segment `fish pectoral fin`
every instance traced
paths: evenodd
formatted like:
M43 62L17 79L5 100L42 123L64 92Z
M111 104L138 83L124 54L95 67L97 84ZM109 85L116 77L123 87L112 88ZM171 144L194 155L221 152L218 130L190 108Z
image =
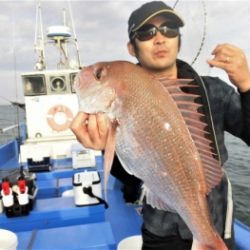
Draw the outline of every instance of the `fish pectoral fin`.
M201 244L200 244L194 237L193 242L191 250L211 250L205 246Z
M105 199L107 200L106 194L107 188L108 179L111 169L114 157L115 151L115 136L116 130L111 126L110 130L109 131L106 145L104 155L104 185Z
M154 208L156 208L160 210L163 210L172 212L176 212L175 209L171 208L171 206L170 206L161 200L158 195L154 193L146 187L145 183L143 186L143 193L145 194L146 198L146 203L150 205Z
M198 240L197 241L194 237L192 246L191 250L211 250L211 247L209 246L205 246L207 245L201 244Z

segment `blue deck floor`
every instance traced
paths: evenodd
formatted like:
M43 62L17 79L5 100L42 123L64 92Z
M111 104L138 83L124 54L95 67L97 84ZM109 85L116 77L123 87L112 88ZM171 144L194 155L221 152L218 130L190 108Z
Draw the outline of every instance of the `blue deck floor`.
M105 210L104 205L96 205L80 207L75 206L73 197L63 197L62 193L66 190L72 189L72 176L76 171L66 165L63 169L58 168L51 172L37 174L37 181L38 191L37 198L34 203L34 207L30 214L26 216L9 218L4 214L0 214L0 228L7 229L15 232L18 237L18 250L28 250L44 249L42 250L77 249L88 250L95 249L97 250L116 249L119 242L124 238L133 235L140 234L141 218L138 212L138 206L125 204L120 190L121 184L112 177L110 179L107 193L108 197L109 208ZM102 171L100 165L102 165L102 159L97 156L97 168L102 176Z
M0 228L7 229L16 232L18 239L18 250L58 250L62 249L75 250L111 250L116 249L119 242L126 237L140 234L140 229L142 221L138 211L140 207L133 205L125 204L122 196L120 183L111 177L110 179L107 193L108 197L109 208L105 209L103 205L97 205L81 207L76 207L72 197L62 197L62 194L65 190L72 189L72 179L73 173L82 170L73 170L70 161L65 161L54 164L55 167L52 172L42 173L37 174L38 195L34 204L34 208L28 216L9 218L4 214L0 214ZM250 229L236 220L235 225L235 234L237 245L237 250L250 250ZM3 169L16 167L17 161L14 159L8 161L3 167ZM97 170L102 174L102 157L97 157Z

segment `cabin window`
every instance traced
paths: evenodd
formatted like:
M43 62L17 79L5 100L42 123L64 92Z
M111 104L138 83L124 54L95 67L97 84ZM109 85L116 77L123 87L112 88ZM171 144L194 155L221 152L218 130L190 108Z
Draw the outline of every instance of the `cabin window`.
M70 79L71 91L72 93L76 93L74 86L75 77L76 77L78 73L74 73L70 74Z
M50 77L50 92L54 94L61 94L67 92L67 89L65 76L58 76L54 77Z
M45 79L43 75L38 75L34 76L23 76L23 83L24 95L27 96L45 95L46 95L46 90Z

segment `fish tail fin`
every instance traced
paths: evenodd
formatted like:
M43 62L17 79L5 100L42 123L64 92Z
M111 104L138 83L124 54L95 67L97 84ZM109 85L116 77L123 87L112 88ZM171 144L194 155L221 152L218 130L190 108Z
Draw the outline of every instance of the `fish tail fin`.
M218 234L216 234L214 241L209 243L210 244L199 242L198 240L194 239L193 238L193 242L191 250L228 250L228 249L224 242Z

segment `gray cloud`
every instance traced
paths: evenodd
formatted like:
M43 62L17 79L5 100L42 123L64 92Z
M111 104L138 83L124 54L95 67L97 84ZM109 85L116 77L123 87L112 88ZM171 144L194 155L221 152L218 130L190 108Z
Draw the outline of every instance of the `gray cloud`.
M73 14L75 27L79 45L81 61L83 65L91 64L97 61L110 60L129 60L135 62L134 58L130 57L127 52L126 44L128 40L127 33L127 21L128 17L132 11L146 1L113 0L113 1L83 1L71 1L71 6ZM34 50L36 7L38 1L29 0L25 1L0 1L0 76L1 80L0 85L2 90L0 95L12 100L18 99L22 100L22 91L20 73L27 71L32 71L37 58ZM229 1L223 0L217 1L205 0L206 22L206 32L205 41L198 58L193 66L202 74L216 74L223 78L228 79L222 71L214 69L210 70L205 61L209 58L211 52L217 44L227 42L232 43L244 49L248 58L250 59L250 34L249 30L250 22L250 1ZM182 47L179 57L191 63L199 50L204 30L204 9L201 1L185 0L179 0L176 9L184 19L186 24L182 31ZM68 7L68 1L57 1L41 1L42 12L44 31L46 35L48 26L62 24L62 9ZM46 56L51 63L59 57L52 53L52 46ZM166 1L170 5L174 5L175 1ZM53 57L49 59L49 55Z

